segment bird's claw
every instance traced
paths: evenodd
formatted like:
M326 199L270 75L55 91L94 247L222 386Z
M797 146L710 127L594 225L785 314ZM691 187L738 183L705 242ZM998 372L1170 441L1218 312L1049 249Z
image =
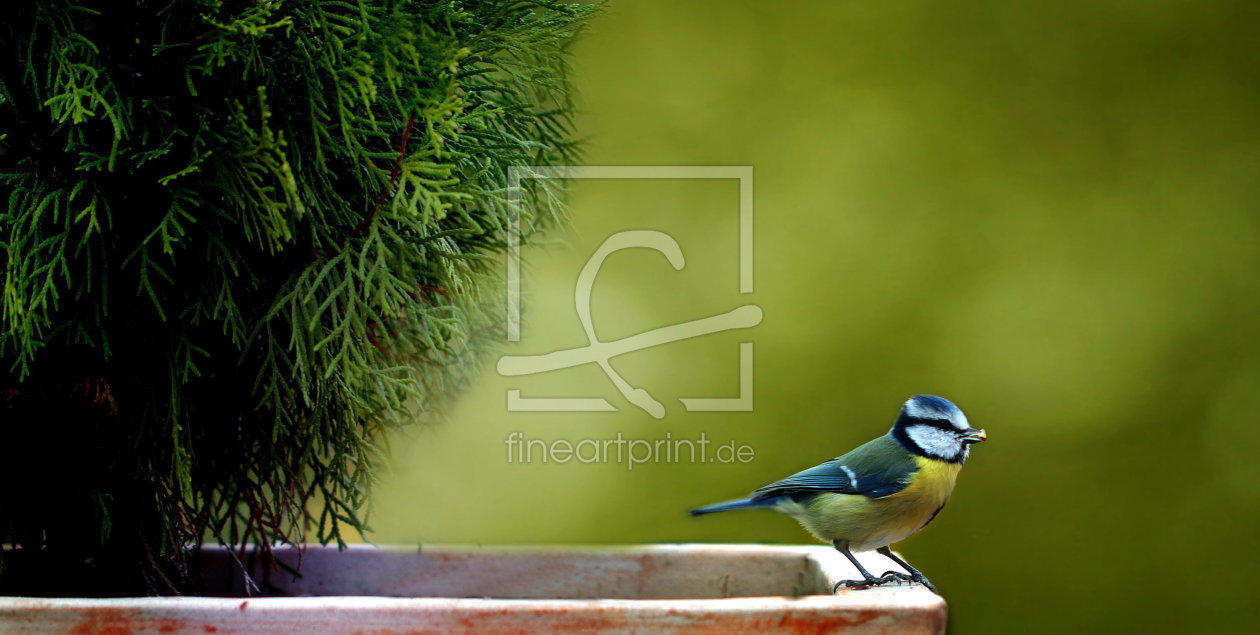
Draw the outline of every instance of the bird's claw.
M901 579L896 576L886 574L878 578L871 577L859 580L842 580L836 583L832 590L835 594L842 586L846 588L864 588L877 585Z
M886 576L893 575L901 580L921 583L934 593L938 592L936 588L925 576L918 572L912 574L890 571L883 574Z
M920 573L910 576L910 581L918 582L922 584L934 593L938 593L936 587L924 576Z
M846 588L864 588L894 581L918 582L934 593L938 593L936 587L924 576L920 573L912 574L895 571L885 571L880 578L868 578L860 580L844 580L837 582L833 589L833 593L837 592L842 586Z

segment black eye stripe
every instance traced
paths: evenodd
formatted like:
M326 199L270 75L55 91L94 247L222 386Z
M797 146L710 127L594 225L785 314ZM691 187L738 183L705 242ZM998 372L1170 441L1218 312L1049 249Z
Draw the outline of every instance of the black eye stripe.
M934 419L930 420L921 420L915 423L936 428L947 432L956 433L959 431L948 419Z

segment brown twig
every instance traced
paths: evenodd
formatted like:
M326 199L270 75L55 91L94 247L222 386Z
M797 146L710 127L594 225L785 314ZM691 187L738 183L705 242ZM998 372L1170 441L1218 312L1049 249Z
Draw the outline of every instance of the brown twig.
M394 163L390 178L386 186L380 193L372 206L360 221L349 233L343 242L342 246L351 239L363 231L376 215L378 210L395 191L397 181L401 173L401 167L406 155L407 147L415 122L415 114L409 118L402 134L400 147L398 156Z

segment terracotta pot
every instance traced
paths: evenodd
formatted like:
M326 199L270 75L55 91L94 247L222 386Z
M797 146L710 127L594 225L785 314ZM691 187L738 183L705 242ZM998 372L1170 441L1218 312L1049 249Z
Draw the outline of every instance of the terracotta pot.
M943 633L947 614L944 600L920 585L904 583L830 593L835 581L858 577L855 569L834 550L821 546L780 546L692 544L624 547L428 547L422 548L353 546L345 551L311 545L301 553L301 576L278 567L267 576L255 569L264 597L247 593L245 577L233 565L236 556L218 547L203 550L201 572L207 596L121 599L0 598L0 633L68 631L79 633L199 632L374 633L579 631L644 632L762 632ZM290 569L299 564L297 549L277 549L276 559ZM876 574L892 567L878 554L861 554Z

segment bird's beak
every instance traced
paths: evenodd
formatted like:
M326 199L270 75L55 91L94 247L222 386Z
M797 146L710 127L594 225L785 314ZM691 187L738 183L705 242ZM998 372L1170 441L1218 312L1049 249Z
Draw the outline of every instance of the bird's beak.
M963 438L964 441L968 443L978 443L987 440L987 433L983 430L971 429Z

